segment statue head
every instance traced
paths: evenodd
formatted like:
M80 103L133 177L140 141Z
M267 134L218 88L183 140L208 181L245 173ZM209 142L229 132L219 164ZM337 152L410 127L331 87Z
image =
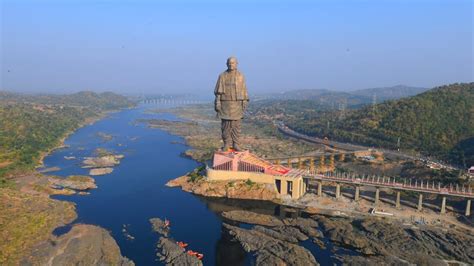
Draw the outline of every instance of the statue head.
M232 56L227 59L227 64L226 62L229 71L233 71L237 69L237 67L238 63L237 58Z

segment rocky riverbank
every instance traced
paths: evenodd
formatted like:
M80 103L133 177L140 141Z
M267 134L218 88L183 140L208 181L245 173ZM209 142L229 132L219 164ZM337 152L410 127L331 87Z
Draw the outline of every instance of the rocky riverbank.
M240 243L245 250L254 254L257 265L293 264L302 265L313 265L317 263L318 257L313 257L310 252L301 246L302 242L309 239L321 249L326 249L325 241L329 241L332 246L331 252L333 261L349 265L446 265L450 262L470 265L474 263L474 236L471 232L459 229L447 229L431 226L416 226L403 224L395 220L391 220L378 217L335 217L320 215L312 215L307 218L284 218L244 211L231 211L222 213L225 222L224 227L233 238ZM250 229L238 227L240 223L253 225ZM353 255L343 250L352 250Z
M56 177L54 176L48 177L49 187L53 189L50 194L75 194L76 192L83 193L87 192L89 190L97 188L97 186L94 179L88 176L82 176L74 175L66 178ZM61 193L61 191L66 191L66 193Z
M165 186L172 187L179 187L184 191L208 197L222 197L234 199L268 200L269 201L278 201L278 196L272 185L259 184L248 181L207 181L203 178L193 178L189 175L185 175L169 181Z
M52 234L55 228L72 223L77 217L73 203L50 199L51 195L89 194L90 190L97 188L94 178L87 176L80 176L76 175L65 177L49 176L35 172L17 176L12 187L0 189L0 250L0 264L16 264L20 263L37 265L50 264L61 265L65 263L72 264L95 265L99 264L116 265L134 265L131 261L121 256L119 248L117 244L107 231L96 226L90 225L76 225L65 235L58 237ZM105 155L97 160L89 158L87 164L93 166L116 164L122 157ZM94 170L108 168L92 168Z
M51 237L49 241L43 242L39 245L33 248L32 254L22 260L21 264L46 265L108 265L131 266L135 264L121 255L119 247L107 230L93 225L78 224L73 226L69 232L59 237Z
M165 112L171 112L184 120L180 121L174 121L154 119L143 119L136 121L142 123L147 123L149 127L162 129L172 134L184 137L186 144L192 148L182 154L201 162L211 159L214 152L219 149L222 145L220 129L220 120L215 118L215 111L211 105L193 105L176 108L168 109ZM296 141L279 137L280 133L270 123L263 125L251 119L244 119L242 122L242 139L243 147L260 156L275 157L299 155L314 151L320 149L324 149L322 145L309 144L302 141ZM161 109L153 112L161 113L165 111Z
M408 265L412 264L423 265L445 265L449 263L474 264L474 232L468 226L453 222L450 216L437 217L448 224L434 222L424 223L409 222L404 215L393 217L377 217L368 215L368 205L363 198L359 204L346 199L335 200L331 197L317 197L308 195L298 201L285 200L283 204L297 207L294 213L305 213L307 218L284 218L241 210L225 211L220 214L224 220L223 228L230 237L239 242L245 251L255 255L256 265L294 264L303 265L316 265L319 258L306 255L316 254L306 251L308 239L317 249L324 250L330 247L331 261L351 265ZM245 181L216 181L208 182L197 170L184 176L168 181L167 187L180 187L185 191L208 197L243 199L255 199L279 202L269 188L262 193L263 185L254 184L253 188ZM247 224L243 229L239 224ZM348 205L342 209L341 205ZM305 247L301 246L305 242Z
M72 223L77 217L74 204L70 202L51 199L50 195L60 195L83 194L97 187L93 178L86 176L70 176L66 178L47 176L37 173L19 176L15 180L15 185L11 188L0 188L0 265L11 265L22 264L43 265L47 264L60 265L68 264L93 265L134 265L131 261L121 256L119 248L115 241L106 230L92 225L74 225L70 231L64 235L57 237L52 233L55 228Z

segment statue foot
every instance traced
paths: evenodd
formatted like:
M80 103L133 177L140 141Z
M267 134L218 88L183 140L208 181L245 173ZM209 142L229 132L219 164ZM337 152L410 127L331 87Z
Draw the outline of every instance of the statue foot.
M225 145L220 149L224 152L226 152L230 150L231 149L230 145Z
M236 151L241 152L239 151L243 151L243 150L239 145L235 144L233 146L233 150Z

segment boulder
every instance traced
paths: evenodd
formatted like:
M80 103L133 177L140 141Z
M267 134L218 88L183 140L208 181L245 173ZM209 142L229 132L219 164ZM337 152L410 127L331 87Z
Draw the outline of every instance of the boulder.
M130 266L135 264L121 254L120 249L115 241L105 229L92 225L78 224L73 226L71 230L58 238L41 244L35 248L31 255L25 258L21 264L46 265L117 265Z
M256 265L319 265L313 255L306 249L296 244L274 238L266 234L254 229L249 230L223 223L223 225L231 236L233 236L242 246L246 252L253 252L256 256Z
M239 222L251 224L254 224L266 226L280 226L284 225L282 221L279 219L275 217L270 215L260 214L252 212L240 210L235 210L231 211L228 211L221 214L224 218L234 221Z

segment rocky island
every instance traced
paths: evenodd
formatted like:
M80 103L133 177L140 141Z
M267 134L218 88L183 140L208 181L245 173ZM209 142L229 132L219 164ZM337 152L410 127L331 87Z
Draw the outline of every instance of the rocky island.
M89 174L93 176L100 175L105 175L113 172L113 167L120 164L120 160L124 158L124 155L114 154L110 152L103 149L99 149L95 151L99 155L96 157L87 157L83 160L83 164L82 168L91 168Z

